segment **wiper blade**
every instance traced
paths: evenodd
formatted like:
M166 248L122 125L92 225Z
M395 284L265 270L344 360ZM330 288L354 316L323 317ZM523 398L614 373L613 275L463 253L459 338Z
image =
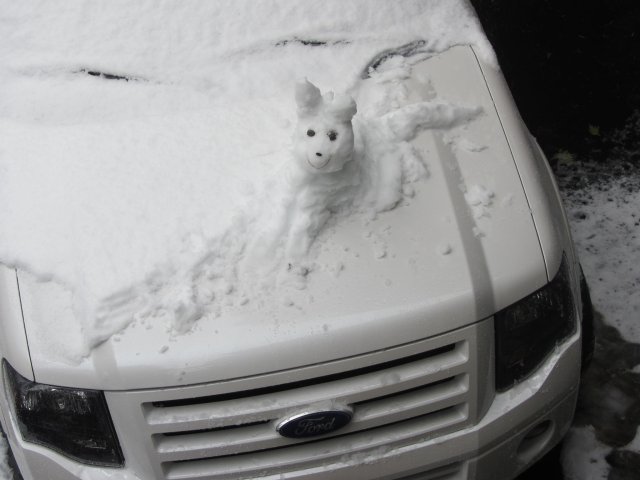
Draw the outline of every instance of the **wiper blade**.
M395 47L384 51L375 56L366 66L361 75L362 80L370 77L371 72L376 70L384 61L393 56L399 56L408 57L421 52L427 42L424 40L419 40L397 47Z

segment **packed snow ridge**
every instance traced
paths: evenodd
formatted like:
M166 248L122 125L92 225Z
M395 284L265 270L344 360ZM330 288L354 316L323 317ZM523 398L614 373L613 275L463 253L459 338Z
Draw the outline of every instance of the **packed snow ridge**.
M176 333L187 331L201 316L219 315L226 304L242 305L266 295L280 284L303 289L306 276L314 274L313 243L328 222L355 215L369 218L411 200L410 184L428 178L428 161L410 142L425 129L450 129L472 120L482 112L473 105L455 105L437 97L424 79L420 99L410 99L403 84L415 63L458 44L472 44L485 59L493 62L493 53L468 2L460 0L278 2L235 1L155 2L103 1L100 9L86 7L95 2L76 0L60 4L2 1L3 41L0 45L0 262L29 272L43 281L55 281L71 291L85 342L68 354L76 359L88 354L92 348L135 320L168 322ZM478 204L487 207L486 191Z

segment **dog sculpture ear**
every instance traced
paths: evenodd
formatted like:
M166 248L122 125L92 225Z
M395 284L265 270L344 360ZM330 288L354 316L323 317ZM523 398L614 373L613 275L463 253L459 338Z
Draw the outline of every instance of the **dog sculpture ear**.
M325 110L337 120L346 123L350 122L357 111L356 103L351 96L344 94L340 95L335 95L331 101L332 102L325 102Z
M307 116L315 114L319 109L322 103L322 97L319 89L311 83L306 79L297 82L295 92L295 97L299 116Z

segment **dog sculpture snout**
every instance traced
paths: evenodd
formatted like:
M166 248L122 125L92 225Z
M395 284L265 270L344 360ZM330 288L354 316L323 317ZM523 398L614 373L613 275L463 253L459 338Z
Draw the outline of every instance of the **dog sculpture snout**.
M352 119L357 110L354 100L348 95L334 95L333 91L322 95L317 87L305 79L297 84L295 96L297 105L298 121L294 138L294 157L305 170L317 173L328 173L340 171L353 157L354 139Z

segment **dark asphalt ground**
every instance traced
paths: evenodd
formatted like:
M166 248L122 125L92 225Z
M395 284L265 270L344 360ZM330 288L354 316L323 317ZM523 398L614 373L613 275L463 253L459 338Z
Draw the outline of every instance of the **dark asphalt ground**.
M640 3L636 0L585 0L581 1L555 0L472 0L486 33L496 52L502 69L525 121L549 157L562 150L605 162L613 147L615 134L627 124L640 108Z

